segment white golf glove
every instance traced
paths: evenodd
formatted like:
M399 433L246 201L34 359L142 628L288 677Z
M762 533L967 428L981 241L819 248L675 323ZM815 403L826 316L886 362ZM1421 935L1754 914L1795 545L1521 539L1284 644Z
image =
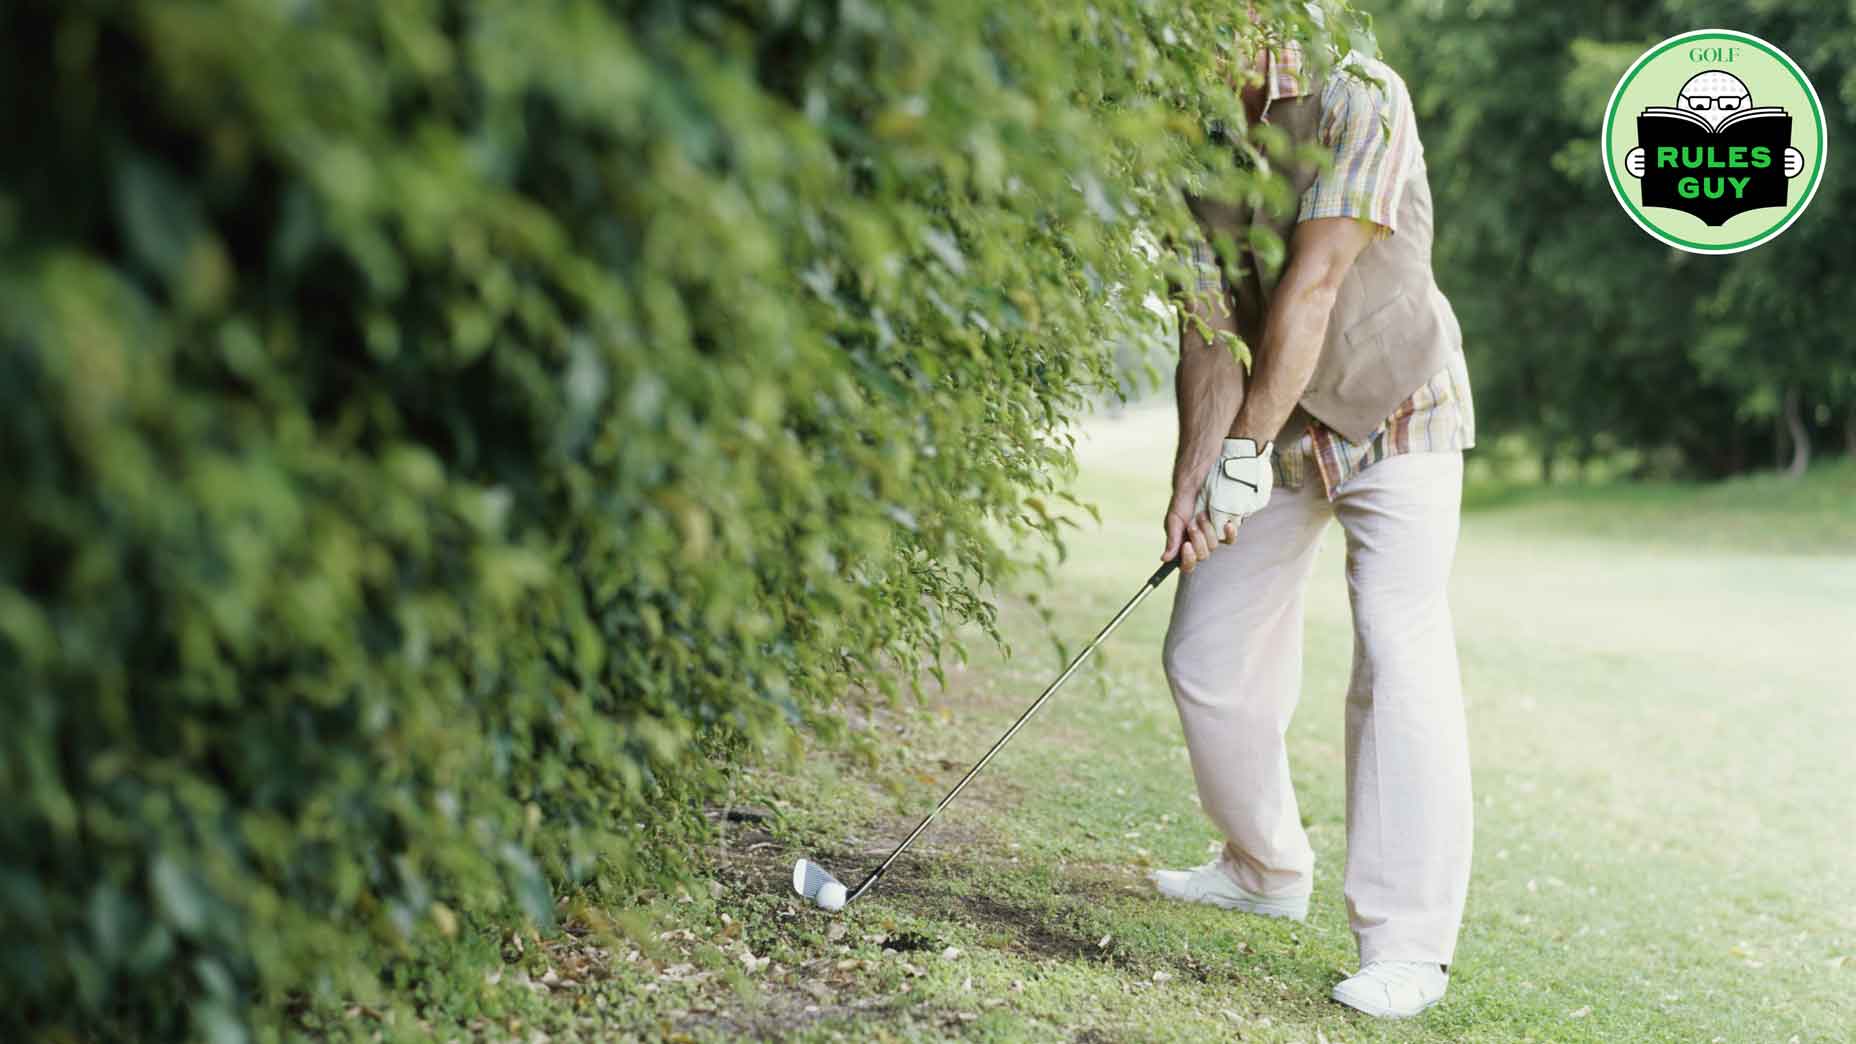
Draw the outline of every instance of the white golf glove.
M1268 503L1273 484L1272 443L1265 443L1260 450L1252 439L1227 439L1223 443L1220 459L1208 474L1199 495L1197 511L1209 513L1220 540L1227 523L1240 522L1243 518L1260 510Z

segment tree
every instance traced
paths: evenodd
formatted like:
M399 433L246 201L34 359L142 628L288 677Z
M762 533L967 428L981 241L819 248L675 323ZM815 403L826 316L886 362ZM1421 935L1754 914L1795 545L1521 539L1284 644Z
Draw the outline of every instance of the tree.
M1377 24L1388 55L1412 86L1438 201L1437 272L1462 316L1485 435L1519 432L1535 440L1547 471L1564 452L1581 459L1606 451L1673 452L1690 474L1726 475L1766 463L1778 438L1773 422L1791 404L1789 428L1799 449L1850 406L1850 348L1825 301L1847 299L1851 276L1833 216L1850 203L1848 181L1831 172L1807 216L1773 244L1730 258L1693 258L1641 236L1618 211L1596 158L1602 111L1614 84L1637 55L1676 25L1706 25L1715 20L1700 3L1626 4L1593 0L1545 7L1506 0L1466 6L1402 0L1382 6ZM1746 12L1734 25L1788 47L1825 92L1849 92L1856 17L1840 9L1795 1ZM1851 130L1845 106L1828 105L1833 142Z

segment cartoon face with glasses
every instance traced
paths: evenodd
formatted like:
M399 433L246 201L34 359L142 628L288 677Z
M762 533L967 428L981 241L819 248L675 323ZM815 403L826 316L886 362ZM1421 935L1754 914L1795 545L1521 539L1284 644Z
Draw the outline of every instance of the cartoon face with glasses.
M1680 89L1677 107L1698 113L1712 128L1717 129L1734 112L1751 107L1750 91L1738 77L1724 71L1714 70L1695 75Z
M1716 131L1736 113L1753 107L1750 91L1746 84L1736 76L1723 70L1710 70L1691 77L1679 91L1677 107L1694 113ZM1643 177L1646 164L1646 152L1641 146L1631 150L1626 157L1626 169L1632 177ZM1784 173L1787 178L1796 177L1803 169L1804 157L1796 147L1788 147L1784 154Z

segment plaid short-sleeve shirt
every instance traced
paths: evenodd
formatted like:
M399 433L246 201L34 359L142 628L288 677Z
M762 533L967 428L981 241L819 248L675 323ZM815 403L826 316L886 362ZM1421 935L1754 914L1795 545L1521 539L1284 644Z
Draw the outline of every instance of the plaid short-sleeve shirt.
M1424 176L1422 150L1407 87L1394 71L1378 60L1351 54L1319 84L1310 84L1302 51L1292 43L1270 51L1263 121L1267 122L1270 102L1319 92L1319 141L1330 150L1331 159L1301 198L1297 221L1349 217L1372 222L1383 236L1397 234L1397 208L1410 179ZM1319 422L1311 422L1300 435L1285 432L1277 453L1278 480L1286 487L1299 488L1311 462L1319 474L1327 497L1337 496L1349 479L1379 461L1401 453L1461 451L1475 445L1474 411L1466 365L1460 352L1390 415L1384 424L1363 442L1351 442ZM1223 274L1211 246L1200 242L1192 250L1201 291L1223 292Z

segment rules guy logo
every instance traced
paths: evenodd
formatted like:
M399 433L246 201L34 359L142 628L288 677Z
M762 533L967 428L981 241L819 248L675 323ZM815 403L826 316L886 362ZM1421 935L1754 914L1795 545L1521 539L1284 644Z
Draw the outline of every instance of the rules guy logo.
M1773 239L1801 215L1821 182L1827 150L1825 123L1815 90L1800 68L1781 51L1757 37L1727 30L1703 30L1674 37L1650 49L1627 71L1611 97L1604 123L1605 167L1615 195L1637 224L1664 244L1695 253L1734 253Z

